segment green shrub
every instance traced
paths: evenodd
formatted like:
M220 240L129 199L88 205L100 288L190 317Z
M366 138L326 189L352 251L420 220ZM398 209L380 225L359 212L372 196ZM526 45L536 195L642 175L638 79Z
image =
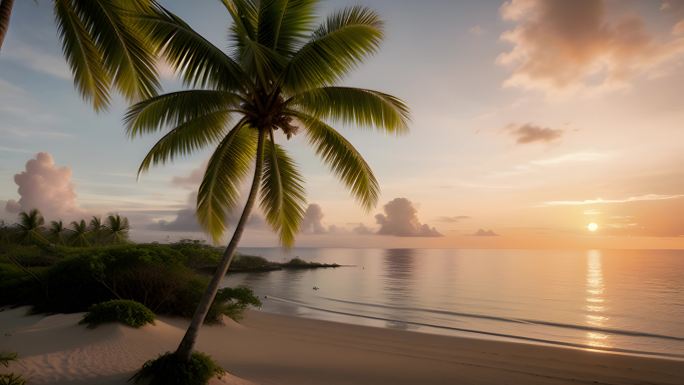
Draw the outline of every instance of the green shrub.
M120 245L76 250L63 248L66 257L45 272L45 285L50 289L44 298L34 299L33 304L36 311L49 312L63 312L67 313L85 311L93 304L117 298L122 298L135 300L156 311L172 300L174 296L195 274L183 265L184 257L179 253L161 245Z
M262 304L258 297L254 295L253 291L249 288L245 287L238 287L234 288L224 288L219 290L216 296L214 303L210 309L207 319L210 320L209 323L219 321L221 315L225 315L236 321L242 320L244 311L248 306L261 307Z
M159 356L157 359L147 361L142 367L131 379L135 384L154 385L206 385L210 379L216 376L220 376L224 374L224 370L207 355L202 353L196 352L192 354L190 362L185 362L170 352Z
M27 383L25 379L19 375L17 375L13 373L8 373L10 374L0 374L0 385L26 385Z
M0 374L0 385L25 385L27 381L19 375L12 373L7 374ZM17 354L9 352L0 352L0 365L8 367L10 362L17 360Z
M118 322L131 327L138 328L149 323L154 323L155 317L154 313L142 304L138 302L130 300L112 300L91 306L88 313L85 314L79 324L87 324L89 328L93 328L103 323Z
M0 352L0 365L2 365L6 367L8 367L10 362L15 361L16 361L18 357L17 353L9 352Z
M236 288L224 288L219 290L209 310L205 319L205 324L215 324L221 322L221 317L225 315L237 321L242 320L242 314L248 306L260 307L261 303L250 288L243 287ZM207 286L207 280L203 279L194 279L182 290L171 304L174 309L174 314L187 318L192 317L197 306Z

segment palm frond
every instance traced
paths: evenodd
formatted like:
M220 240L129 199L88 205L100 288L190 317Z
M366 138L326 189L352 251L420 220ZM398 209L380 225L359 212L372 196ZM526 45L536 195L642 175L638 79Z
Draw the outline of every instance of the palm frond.
M372 209L377 203L379 196L379 185L370 167L353 145L333 128L320 120L304 114L293 112L293 115L303 123L308 141L315 149L316 153L349 190L353 197L367 210Z
M217 111L196 118L181 124L171 130L158 141L150 150L139 166L138 175L148 170L152 165L164 164L173 160L179 156L186 156L204 148L211 144L219 142L225 133L226 125L230 119L230 112L226 111Z
M221 50L212 44L193 29L180 18L161 6L157 6L153 15L143 15L136 18L142 32L161 48L161 53L172 67L180 73L185 84L197 87L205 87L209 86L221 90L235 90L244 88L246 79L242 70L238 64Z
M232 33L230 38L234 47L238 52L242 50L246 41L257 41L258 10L256 6L252 1L244 0L222 0L223 4L229 13L233 21L231 28Z
M155 47L152 41L137 28L131 18L135 14L141 13L147 8L142 5L150 2L145 0L125 1L116 0L112 1L70 0L68 2L76 16L90 35L94 44L102 54L103 64L112 80L113 84L127 100L132 101L143 99L155 95L160 87L155 62Z
M58 35L61 41L63 52L74 76L74 82L82 97L87 101L91 102L95 110L99 111L108 107L110 103L109 88L111 84L111 78L108 71L102 66L103 54L95 44L88 31L74 10L69 0L55 0L54 4Z
M266 216L266 220L279 235L281 243L286 246L291 246L298 231L305 211L306 199L303 185L304 181L298 170L296 163L289 156L284 149L273 141L273 134L271 130L270 139L265 145L263 177L261 185L261 195L260 205Z
M127 133L131 138L141 135L158 131L167 126L178 126L190 122L195 119L215 113L228 111L238 105L241 99L239 95L228 91L206 90L188 90L163 94L137 103L129 108L124 118Z
M211 236L214 241L218 241L227 227L227 218L229 213L235 206L239 197L239 187L241 182L247 174L254 158L256 146L255 131L246 126L243 119L226 135L210 158L204 177L199 188L197 199L197 217L200 224Z
M233 48L233 55L247 74L252 78L256 78L263 88L268 88L273 80L285 65L286 61L285 57L277 52L270 44L264 44L259 38L259 32L262 7L265 3L257 5L254 1L244 0L222 0L233 20L230 37Z
M365 7L355 6L343 10L333 14L315 31L313 39L306 44L293 56L284 72L284 87L292 92L298 92L304 90L333 84L341 79L367 57L377 51L383 37L383 24L377 13Z
M275 50L280 53L287 55L293 54L298 47L303 43L311 31L314 19L314 13L317 1L315 0L263 0L259 4L257 39L260 43Z
M292 97L290 103L314 117L339 121L343 123L376 128L391 133L404 133L408 131L408 123L410 118L408 106L402 101L394 96L377 91L359 88L334 86L313 89L303 92Z

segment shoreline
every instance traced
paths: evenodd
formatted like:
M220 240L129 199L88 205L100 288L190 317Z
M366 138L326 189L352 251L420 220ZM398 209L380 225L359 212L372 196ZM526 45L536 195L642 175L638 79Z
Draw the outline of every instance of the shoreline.
M225 325L203 327L198 343L198 349L211 355L230 373L219 383L246 385L253 383L268 385L323 384L438 384L451 383L474 384L563 384L567 383L608 384L635 384L642 383L672 385L684 383L681 361L521 343L449 336L348 324L254 311L248 311L243 322L238 324L228 320ZM24 316L26 307L0 311L0 350L10 350L19 352L19 360L8 369L22 374L33 384L78 384L107 385L122 384L147 359L174 348L184 331L187 320L162 317L152 326L135 329L115 324L104 325L92 330L76 324L83 313Z
M479 340L483 339L506 342L538 345L568 349L588 350L611 354L621 354L630 356L660 358L684 362L684 353L673 353L642 351L626 348L595 346L558 340L553 340L482 330L455 327L414 321L398 320L382 317L348 312L323 308L291 300L271 296L267 299L315 311L324 314L329 314L351 318L358 318L372 321L395 322L416 327L419 329L405 331L410 332ZM603 332L639 336L680 340L682 338L648 333L596 328L592 328L546 322L544 326L570 327L591 332ZM376 327L383 329L395 330L394 328L383 326L360 325L353 322L346 322L341 319L335 320L316 317L296 316L291 317L325 321L353 325ZM290 316L284 313L263 311L270 314ZM514 322L533 323L527 320L513 320ZM496 318L494 317L480 316L486 318Z

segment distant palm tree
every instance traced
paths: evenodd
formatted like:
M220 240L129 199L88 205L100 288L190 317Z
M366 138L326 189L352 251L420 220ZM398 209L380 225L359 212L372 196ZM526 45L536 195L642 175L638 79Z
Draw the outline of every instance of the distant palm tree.
M315 151L366 209L371 209L378 201L379 187L371 169L360 154L327 120L348 124L374 127L382 131L395 134L408 131L408 107L396 97L374 90L338 86L339 81L367 57L377 51L383 36L383 24L376 12L361 6L350 7L329 16L323 24L314 27L316 0L287 1L222 0L233 21L230 37L232 48L227 54L209 42L179 18L161 7L157 15L141 17L141 28L163 51L167 61L181 73L185 83L199 88L165 94L145 100L132 106L126 115L127 131L130 137L153 133L170 126L170 130L152 148L141 164L139 172L210 146L216 146L199 188L197 200L197 218L217 242L227 227L227 214L237 205L240 185L254 165L251 187L242 213L220 263L175 354L182 359L189 360L199 330L230 264L260 189L260 204L268 222L279 235L283 245L291 245L298 230L306 204L302 177L295 162L276 141L277 129L288 138L302 130Z
M103 240L103 236L105 235L105 226L102 222L100 218L96 216L93 216L90 221L89 230L90 236L93 244L98 245L96 244L101 244Z
M55 17L64 55L73 73L75 84L84 99L90 102L97 111L107 108L110 103L110 91L112 84L129 102L156 95L159 86L155 64L155 48L132 20L132 16L151 12L153 0L53 0ZM0 49L9 26L14 0L0 0Z
M50 235L51 240L56 244L61 245L66 244L64 235L67 233L68 229L64 225L62 220L57 221L52 221L50 227L48 231Z
M10 242L13 234L12 229L4 220L0 220L0 244L5 244Z
M83 218L80 222L74 221L71 224L71 229L72 234L70 238L70 243L72 246L83 247L90 246L90 243L88 239L89 231L88 226Z
M124 243L128 241L128 233L130 228L129 226L128 219L117 214L115 215L110 215L107 217L106 232L106 238L107 242L115 244Z
M46 240L43 234L45 221L39 210L33 209L28 212L21 212L19 215L19 222L17 223L18 237L21 242L26 243L45 243Z

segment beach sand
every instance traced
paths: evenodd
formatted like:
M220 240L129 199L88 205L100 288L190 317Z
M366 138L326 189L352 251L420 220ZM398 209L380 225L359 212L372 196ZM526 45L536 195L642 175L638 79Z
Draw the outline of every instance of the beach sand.
M249 311L241 325L228 320L224 326L209 326L202 329L198 349L211 355L230 373L212 384L250 385L367 384L417 385L446 384L684 384L684 362L525 344L442 336L404 331L343 324ZM0 351L16 351L21 358L8 369L23 374L31 384L79 384L106 385L123 384L144 361L176 347L188 321L161 317L155 324L138 329L112 324L90 329L77 324L83 314L25 316L27 308L0 311Z

